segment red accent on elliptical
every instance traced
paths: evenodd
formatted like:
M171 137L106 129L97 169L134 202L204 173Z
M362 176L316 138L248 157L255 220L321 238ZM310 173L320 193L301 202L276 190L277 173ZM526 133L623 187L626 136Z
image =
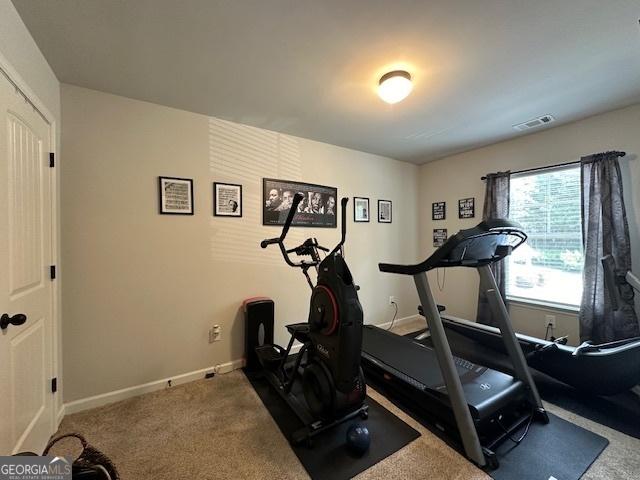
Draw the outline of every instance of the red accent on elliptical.
M251 297L244 300L243 299L242 308L245 313L247 312L247 304L252 303L264 301L273 301L270 298L261 296L257 296L255 297Z
M339 315L337 303L334 295L332 291L327 287L323 285L317 285L316 288L324 290L327 294L331 301L333 308L334 315L330 325L326 328L321 331L322 334L327 336L333 334L336 329L338 325L338 319Z

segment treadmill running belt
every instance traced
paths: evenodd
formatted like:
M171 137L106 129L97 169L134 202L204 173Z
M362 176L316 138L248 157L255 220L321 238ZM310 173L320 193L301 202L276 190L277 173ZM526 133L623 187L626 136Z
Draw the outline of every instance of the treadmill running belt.
M431 347L413 342L409 342L405 338L384 330L366 325L363 329L363 353L370 356L427 387L437 390L444 388L442 376L439 368L425 368L426 364L437 365L435 352ZM474 365L461 359L455 358L458 374L462 377L468 374L473 375L474 371L468 368L476 367L482 370L476 373L479 373L486 368Z
M363 329L363 343L362 350L363 366L366 376L369 369L380 370L422 392L429 393L438 399L441 404L450 405L435 351L430 347L376 327L367 325ZM453 358L461 382L467 404L471 407L472 414L478 420L488 418L519 396L524 395L524 384L511 376L458 357Z

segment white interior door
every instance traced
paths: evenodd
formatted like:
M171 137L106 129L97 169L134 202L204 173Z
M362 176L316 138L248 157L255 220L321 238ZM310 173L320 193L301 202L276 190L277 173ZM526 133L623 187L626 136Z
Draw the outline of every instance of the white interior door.
M51 199L50 172L48 158L50 139L50 127L4 77L0 74L0 314L20 324L19 314L26 315L26 321L19 326L0 321L0 340L0 456L21 451L32 451L40 454L53 431L53 397L50 386L52 374L52 288L49 271L52 254Z

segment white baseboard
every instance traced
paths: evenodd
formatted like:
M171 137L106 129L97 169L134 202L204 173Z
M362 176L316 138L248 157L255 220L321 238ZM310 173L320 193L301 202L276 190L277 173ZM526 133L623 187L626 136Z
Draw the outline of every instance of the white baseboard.
M424 322L423 316L417 315L413 315L397 319L393 323L394 326L399 326L403 324L409 323L416 320L421 320ZM392 323L391 321L379 324L372 324L380 328L386 329L390 327Z
M214 368L215 373L223 374L232 372L232 371L243 368L245 365L245 358L233 360L232 361L221 364L216 365ZM186 383L185 381L180 383Z
M167 388L168 381L171 381L171 385L175 386L204 378L207 373L214 373L223 374L244 367L245 359L237 359L230 362L158 380L143 384L130 387L85 398L63 404L58 412L57 417L58 425L60 424L65 415L71 414L123 400L143 394ZM396 319L393 325L398 326L422 318L418 315L413 315L407 317ZM302 345L296 342L291 349L291 353L298 353ZM375 325L381 328L389 328L392 322L388 322Z
M66 414L66 406L63 404L58 411L56 415L56 421L55 430L57 430L62 422L63 419Z
M207 373L216 373L223 374L244 367L244 359L238 359L229 362L163 379L110 392L65 403L59 413L59 422L64 415L71 414L130 398L146 393L166 389L170 380L172 386L175 386L204 378Z

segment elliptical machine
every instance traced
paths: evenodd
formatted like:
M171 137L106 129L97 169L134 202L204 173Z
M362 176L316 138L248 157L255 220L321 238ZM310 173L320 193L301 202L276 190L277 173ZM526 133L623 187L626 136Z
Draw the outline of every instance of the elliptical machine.
M343 198L341 202L342 232L341 240L333 250L320 246L315 238L309 238L297 247L286 249L284 241L303 195L299 193L295 196L280 236L262 241L261 248L277 243L285 261L289 266L301 269L312 291L308 322L286 325L291 337L286 349L274 344L267 344L256 347L255 353L264 370L265 377L305 426L294 433L290 439L293 444L304 442L311 447L313 436L357 416L368 418L368 406L364 404L366 385L360 364L362 340L363 313L352 276L344 259L343 248L346 238L346 206L349 199ZM295 340L303 344L291 369L287 361ZM294 385L298 381L302 382L303 399L293 394ZM310 269L316 270L317 278L315 286L309 274ZM293 261L289 256L293 253L304 259ZM320 252L325 252L326 256L322 260Z

